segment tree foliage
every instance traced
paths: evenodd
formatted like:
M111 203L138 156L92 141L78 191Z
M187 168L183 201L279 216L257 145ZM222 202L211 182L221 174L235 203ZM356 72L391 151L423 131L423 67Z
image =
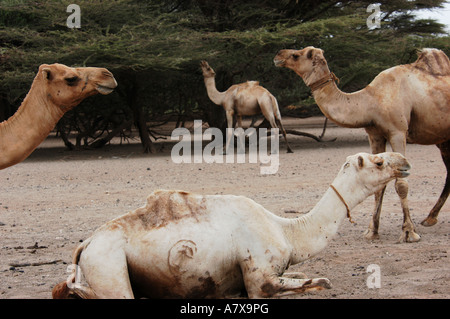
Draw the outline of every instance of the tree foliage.
M76 139L75 146L89 145L94 146L104 145L113 134L124 134L133 126L137 128L145 151L153 151L151 124L177 119L177 124L194 117L207 121L213 126L223 126L223 111L208 100L198 63L205 58L216 71L218 90L223 90L232 84L248 80L257 80L278 98L280 106L295 105L296 109L289 115L304 116L319 111L306 88L294 73L274 68L272 60L277 51L284 48L299 48L310 45L322 48L333 72L341 79L341 89L351 91L364 87L383 69L399 64L412 62L416 57L416 49L423 47L438 47L450 54L449 37L440 24L432 20L416 20L414 10L441 7L444 1L434 0L420 1L398 0L381 2L381 28L368 30L366 23L369 13L365 10L372 1L255 0L176 0L54 1L3 0L0 4L0 120L11 116L23 99L40 64L57 62L72 66L99 66L109 68L116 76L119 86L112 95L89 98L63 118L58 126L62 138L67 137L69 132L75 132ZM68 29L66 7L74 2L81 7L81 29ZM67 146L74 147L73 143L65 139Z

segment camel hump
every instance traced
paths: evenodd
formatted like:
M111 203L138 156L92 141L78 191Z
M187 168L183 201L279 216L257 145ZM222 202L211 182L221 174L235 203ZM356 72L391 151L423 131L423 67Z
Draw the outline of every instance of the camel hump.
M429 73L433 75L450 75L450 61L446 54L442 51L437 49L429 48L425 48L418 52L418 58L412 65L417 68L425 72Z
M138 209L132 214L133 218L138 219L141 226L145 229L157 228L162 227L172 222L176 222L184 218L193 218L197 220L200 215L206 211L205 202L205 198L201 196L196 196L187 192L171 190L158 190L148 196L146 205Z
M257 86L259 85L259 81L248 81L246 82L247 86Z

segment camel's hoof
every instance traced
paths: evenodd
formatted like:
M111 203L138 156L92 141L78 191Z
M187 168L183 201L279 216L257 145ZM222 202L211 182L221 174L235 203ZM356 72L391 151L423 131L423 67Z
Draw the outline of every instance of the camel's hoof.
M427 226L427 227L435 225L437 222L437 218L429 217L426 218L426 219L421 222L421 223L423 226Z
M326 278L315 278L314 280L313 278L311 285L318 288L323 289L331 289L332 287L330 280Z
M416 242L420 241L421 238L420 235L419 235L413 231L404 231L399 239L399 243L406 242Z
M289 150L288 148L287 153L295 153L290 149Z
M380 238L378 232L374 232L373 230L369 228L369 230L368 228L364 234L364 237L368 240L378 240Z

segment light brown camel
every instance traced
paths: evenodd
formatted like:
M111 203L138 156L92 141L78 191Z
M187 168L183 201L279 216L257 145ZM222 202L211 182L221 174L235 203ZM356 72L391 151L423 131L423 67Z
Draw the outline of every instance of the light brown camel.
M98 93L105 94L111 93L117 84L111 72L103 68L86 67L82 68L71 68L61 64L41 65L28 93L16 113L6 121L0 123L0 170L16 164L26 159L48 135L55 126L64 113L72 109L87 97Z
M339 90L335 82L336 77L330 71L321 49L310 47L299 50L281 50L274 59L275 66L289 68L298 74L311 89L316 102L325 116L341 126L353 128L363 127L368 134L371 149L374 154L385 151L388 140L394 152L405 154L406 143L413 143L438 146L447 170L447 175L445 185L438 201L422 224L428 226L436 224L438 213L448 197L450 189L450 178L449 174L450 160L450 61L442 51L435 49L423 49L414 63L396 66L381 72L365 89L352 93L345 93ZM402 228L403 232L400 241L418 241L421 237L414 231L414 225L410 217L407 200L408 184L405 179L396 179L396 190L400 198L404 217ZM365 237L371 239L378 238L379 221L384 189L375 195L375 212Z
M298 218L282 218L272 213L252 200L243 196L223 195L201 195L171 190L156 191L148 197L146 205L110 221L99 228L74 251L72 267L74 271L67 280L56 285L52 292L54 298L80 297L85 298L133 298L137 296L152 298L219 298L236 297L246 291L249 298L275 297L331 287L328 278L307 279L299 273L285 273L289 266L305 261L323 250L336 234L340 225L350 214L350 210L395 178L408 176L410 167L408 162L402 154L390 152L376 155L361 153L349 157L322 198L309 213ZM88 285L81 285L83 276Z
M224 92L219 92L216 87L215 80L215 72L206 61L201 61L201 67L208 96L212 102L223 107L226 113L227 123L227 128L234 128L233 122L236 115L238 119L238 125L242 128L242 116L252 116L262 113L270 124L272 128L280 128L283 135L287 146L287 153L293 153L288 143L285 130L281 121L281 116L276 98L266 89L259 85L258 81L246 81L248 82L233 85ZM228 130L227 135L227 144L226 149L228 150L232 130Z

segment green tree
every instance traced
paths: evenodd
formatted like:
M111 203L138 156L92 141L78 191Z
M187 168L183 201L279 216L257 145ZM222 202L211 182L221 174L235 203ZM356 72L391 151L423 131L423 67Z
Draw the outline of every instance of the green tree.
M257 80L278 98L280 106L294 105L298 107L289 115L302 116L320 113L308 91L295 74L277 69L273 65L272 60L277 51L284 48L298 48L311 45L324 49L331 68L341 79L341 89L351 91L364 87L382 70L394 65L414 61L416 49L427 46L439 47L449 54L449 37L443 30L443 26L431 20L417 20L414 15L415 9L438 8L445 2L440 0L415 1L403 0L381 1L381 28L369 30L366 25L367 7L372 1L252 0L155 0L75 1L81 7L81 29L68 29L66 7L74 1L55 1L1 0L0 8L0 120L11 116L23 99L40 64L57 62L73 66L99 66L109 68L116 76L119 86L111 95L87 99L62 119L57 127L69 148L74 146L66 137L69 131L77 131L75 145L102 146L115 134L125 134L132 124L138 130L145 152L153 151L154 128L149 123L163 123L174 119L180 126L186 119L201 118L214 126L222 127L224 120L222 109L212 104L207 97L198 63L206 58L217 72L217 87L224 90L232 84L248 80Z

